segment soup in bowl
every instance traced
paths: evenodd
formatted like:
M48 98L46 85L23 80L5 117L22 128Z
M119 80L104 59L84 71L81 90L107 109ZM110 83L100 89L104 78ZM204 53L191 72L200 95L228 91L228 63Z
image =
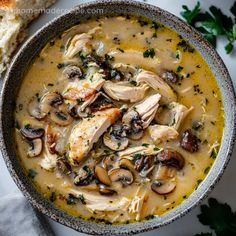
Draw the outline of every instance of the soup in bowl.
M11 174L19 187L34 206L53 219L84 233L104 235L136 233L162 226L181 216L198 203L212 188L223 172L232 151L235 128L235 99L231 81L223 62L209 44L194 30L174 16L158 8L141 3L126 1L103 1L82 5L47 25L28 41L15 58L7 75L3 90L1 106L2 117L1 121L2 137L1 148ZM103 14L92 15L91 9L103 9ZM81 16L80 10L87 13Z
M112 223L121 223L139 221L152 217L157 217L176 207L194 191L205 177L214 161L220 146L224 123L221 94L211 71L199 53L183 38L172 30L159 23L140 17L129 15L120 15L116 16L105 16L84 21L50 40L29 68L25 76L18 95L15 115L17 126L15 130L16 140L19 155L26 170L35 173L33 180L43 194L59 207L71 214L87 219Z

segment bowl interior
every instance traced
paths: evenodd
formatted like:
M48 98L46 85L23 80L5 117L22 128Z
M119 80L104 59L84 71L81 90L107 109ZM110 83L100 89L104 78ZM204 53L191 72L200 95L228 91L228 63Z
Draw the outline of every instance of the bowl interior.
M153 229L167 224L180 217L186 213L200 202L214 186L224 170L231 154L235 135L235 95L230 77L224 64L218 55L208 42L205 41L200 34L191 27L175 16L159 8L147 4L130 1L99 1L97 2L81 5L70 12L56 19L48 24L27 41L18 53L13 62L6 76L2 92L1 111L1 130L0 139L1 149L8 168L17 185L32 204L43 213L55 220L74 229L84 233L100 235L128 234L137 233ZM221 91L225 113L225 125L221 148L213 166L205 179L194 193L180 205L171 211L159 217L147 221L125 225L105 225L88 222L72 216L56 208L49 202L41 196L26 177L16 156L16 150L14 150L14 141L13 137L14 125L14 118L13 114L15 106L16 97L25 71L32 61L49 39L80 22L80 21L97 15L114 14L126 13L144 16L150 18L151 20L158 21L177 32L189 41L201 54L210 67L214 74Z

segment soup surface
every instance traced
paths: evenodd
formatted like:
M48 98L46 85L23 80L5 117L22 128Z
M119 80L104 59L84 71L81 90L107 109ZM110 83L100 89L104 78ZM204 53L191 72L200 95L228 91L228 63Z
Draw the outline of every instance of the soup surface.
M58 207L73 215L98 222L124 223L157 217L177 206L192 193L206 176L216 157L220 146L224 123L223 110L220 92L213 75L201 55L185 40L175 32L158 23L133 16L111 16L94 19L90 19L75 26L49 42L43 49L27 71L19 92L15 113L16 125L15 134L16 144L20 159L27 173L41 193Z

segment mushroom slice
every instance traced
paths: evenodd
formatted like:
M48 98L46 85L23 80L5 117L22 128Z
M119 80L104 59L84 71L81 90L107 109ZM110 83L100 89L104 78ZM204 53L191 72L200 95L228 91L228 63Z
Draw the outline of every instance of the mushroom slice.
M81 69L77 66L73 65L70 65L66 66L62 73L63 79L73 80L80 79L83 74Z
M69 138L70 151L69 152L69 160L73 163L75 162L73 161L80 162L87 155L92 148L94 143L96 143L100 137L116 120L120 115L120 113L119 109L115 108L111 108L103 111L96 112L93 117L85 118L74 127Z
M172 121L170 125L177 130L178 130L181 124L186 117L193 109L193 107L190 107L189 109L185 106L181 104L174 102L173 102L169 104L170 109L171 107Z
M144 84L140 86L130 86L132 85L125 83L127 82L121 82L115 83L108 81L106 81L103 86L104 91L112 98L118 101L128 101L132 103L135 102L137 102L143 99L147 90L150 87Z
M91 40L93 35L100 31L101 31L101 27L95 27L86 33L78 34L73 37L67 49L64 54L65 58L69 59L74 57L74 56L80 52L89 52L91 49Z
M72 170L71 166L68 161L65 157L60 157L62 158L58 158L56 163L57 165L58 170L62 173L66 175L67 175L71 174Z
M27 154L30 157L35 157L40 155L42 151L43 146L42 143L42 139L38 138L36 139L34 139L29 141L30 147Z
M168 179L170 180L156 180L152 183L151 188L155 193L162 195L168 194L174 191L176 187L176 181L172 179Z
M142 70L141 70L136 77L136 82L140 84L141 83L146 83L160 94L162 95L166 102L167 103L169 103L177 100L176 95L170 86L161 78L156 74L150 71Z
M132 184L134 179L133 176L133 175L130 171L125 169L117 168L118 169L114 169L110 171L109 170L109 174L108 172L110 178L112 182L121 182L123 186L126 186Z
M153 119L157 110L159 106L159 103L161 96L160 94L155 94L148 97L140 103L134 106L132 109L136 109L134 110L140 115L143 122L142 126L143 126L144 129L147 128Z
M66 126L72 123L73 119L70 115L66 110L66 109L61 110L63 109L57 110L55 109L50 112L50 119L58 125L62 126Z
M39 120L43 119L43 117L44 119L46 115L45 113L43 114L40 109L39 106L40 102L39 104L39 100L37 96L33 96L30 101L28 105L28 111L29 115L30 115L35 118Z
M102 195L109 196L111 196L118 193L114 190L103 185L100 185L99 188L99 193Z
M132 79L136 74L138 70L134 67L130 65L121 63L117 63L113 65L113 69L117 69L118 71L122 73L122 74L126 80L132 80Z
M62 96L58 93L54 92L48 92L41 98L39 107L41 112L44 114L48 114L51 110L52 108L56 108L60 105L63 104L63 100Z
M197 152L199 149L199 141L197 137L193 134L192 134L191 130L187 130L182 134L180 142L180 146L187 151L193 153L193 152Z
M158 143L167 141L176 139L178 137L179 133L172 127L167 126L163 125L152 125L148 127L148 129L149 133L155 144L159 144Z
M103 137L103 141L106 146L111 149L115 151L119 151L123 150L128 146L129 142L128 138L126 138L126 134L124 130L123 131L122 126L114 125L115 126L111 127L110 131L106 133L105 134Z
M20 129L20 132L22 135L24 137L31 140L34 139L40 138L44 135L44 131L45 132L43 128L36 128L29 126L31 125L28 125L24 126L24 127Z
M185 163L185 159L183 157L180 153L174 150L170 149L164 149L158 153L155 157L155 162L160 163L163 165L165 165L173 167L179 170L183 168Z
M106 170L102 167L98 165L96 165L95 170L95 175L100 182L108 186L112 185L111 184L111 181Z
M119 163L120 167L120 168L127 169L131 171L134 171L134 166L132 162L128 159L124 158L122 158Z

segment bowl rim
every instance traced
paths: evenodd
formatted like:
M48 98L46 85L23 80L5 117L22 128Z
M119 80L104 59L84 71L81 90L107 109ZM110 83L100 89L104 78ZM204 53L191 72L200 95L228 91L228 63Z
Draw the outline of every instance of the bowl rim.
M31 204L38 210L52 219L60 223L83 233L101 235L114 235L135 234L155 229L168 224L181 217L198 205L209 193L214 187L222 175L232 153L233 149L236 132L236 99L233 84L227 69L223 61L213 47L203 38L201 34L185 22L176 16L156 6L130 0L117 0L113 1L105 0L100 0L87 3L81 4L74 8L69 12L57 17L41 28L25 42L16 55L13 60L8 71L7 71L1 92L0 111L0 126L1 131L0 136L0 146L3 157L8 169L16 184ZM55 207L45 199L33 188L31 183L23 178L16 169L16 167L12 161L7 142L9 139L4 121L6 112L4 112L7 94L12 76L17 64L18 60L22 59L28 47L32 47L31 42L38 39L43 36L43 32L50 30L51 27L71 15L75 15L77 10L99 7L106 10L106 5L113 7L120 3L125 7L124 14L127 8L127 14L132 9L139 9L138 15L144 15L146 9L158 15L159 14L166 20L171 21L184 28L181 33L179 28L177 32L185 35L191 32L191 38L195 40L200 40L202 44L199 49L195 43L190 41L198 50L203 49L210 53L208 57L216 59L216 66L220 71L225 79L219 87L222 93L223 88L221 86L225 85L229 90L227 96L231 99L232 111L232 122L231 132L228 138L227 148L222 151L224 157L220 164L223 164L218 170L215 168L216 173L212 173L212 166L209 176L211 174L210 182L206 183L207 176L197 190L193 192L189 198L183 202L173 210L159 217L150 220L135 223L116 225L103 225L88 221L83 220L72 216ZM198 191L198 195L191 196ZM47 37L47 42L51 39ZM225 136L223 134L222 143ZM219 159L218 157L215 162Z

